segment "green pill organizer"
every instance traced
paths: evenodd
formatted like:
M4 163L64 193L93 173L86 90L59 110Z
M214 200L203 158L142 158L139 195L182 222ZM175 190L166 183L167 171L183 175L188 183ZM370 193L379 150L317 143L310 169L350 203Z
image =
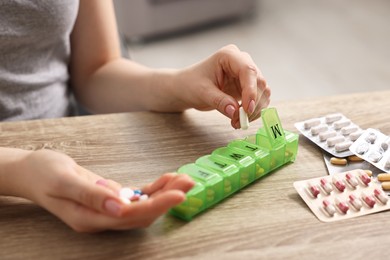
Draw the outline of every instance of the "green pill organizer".
M226 147L217 148L211 154L200 157L193 163L188 164L181 166L176 173L189 175L195 182L194 187L187 193L185 201L179 205L174 207L170 211L171 214L179 218L189 221L193 219L193 217L209 208L254 181L282 166L295 160L298 148L298 141L299 135L283 129L279 117L275 108L262 109L262 115L263 127L259 129L255 135L249 136L244 139L236 140L231 141Z

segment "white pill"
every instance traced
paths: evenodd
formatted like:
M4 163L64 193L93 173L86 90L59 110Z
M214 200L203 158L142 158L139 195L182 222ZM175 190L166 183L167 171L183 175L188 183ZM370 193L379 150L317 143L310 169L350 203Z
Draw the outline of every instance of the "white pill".
M328 126L326 125L320 125L316 126L312 128L311 129L311 133L312 135L316 135L322 132L324 132L328 130Z
M240 121L241 129L245 130L248 129L249 125L249 121L247 113L244 111L243 107L240 107L239 110L239 117Z
M330 114L326 116L325 115L325 119L326 123L331 123L339 120L343 117L339 114Z
M341 136L338 136L334 137L327 139L327 144L330 148L331 147L335 146L335 144L343 142L345 139L345 138Z
M376 134L374 133L369 133L366 137L366 139L365 140L369 143L374 144L377 138Z
M386 170L390 169L390 157L385 164L385 168Z
M380 152L374 151L370 154L369 153L368 159L374 163L375 163L379 162L382 158L383 156Z
M338 143L335 145L335 150L338 152L340 152L348 150L350 146L351 146L353 142L351 141L344 141L346 142Z
M321 122L322 121L318 118L313 118L315 119L310 119L304 122L303 124L305 129L309 129L320 124Z
M363 130L359 130L359 131L354 132L349 135L351 141L355 141L361 136L364 131Z
M320 141L324 141L328 139L329 138L333 137L337 135L337 132L332 130L330 131L319 133L319 137Z
M343 119L345 120L340 120L335 122L333 125L336 130L343 128L341 127L345 127L349 125L350 125L351 121L348 119Z
M147 194L143 194L139 197L139 201L143 201L148 199L148 195Z
M352 126L354 125L350 126L344 127L341 129L341 133L344 135L348 135L352 133L357 131L358 129L358 127L356 126Z
M369 149L369 145L367 143L363 143L359 145L356 149L356 153L360 154L361 155L362 155L368 151Z
M121 190L120 188L119 195L122 198L128 199L130 200L134 195L134 191L132 189L128 188L122 188Z

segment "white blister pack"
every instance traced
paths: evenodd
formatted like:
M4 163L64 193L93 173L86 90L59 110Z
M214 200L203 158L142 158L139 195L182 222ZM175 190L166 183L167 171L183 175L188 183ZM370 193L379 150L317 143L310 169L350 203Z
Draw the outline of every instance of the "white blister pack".
M390 172L390 137L386 135L375 129L369 128L351 145L349 150L366 161L372 164L376 167L386 172Z
M353 142L357 140L364 131L341 113L336 113L330 114L321 117L309 119L295 124L295 126L303 135L327 152L337 157L346 157L354 154L349 149Z
M363 170L358 169L350 171L306 180L293 182L296 190L318 219L324 222L331 222L370 214L390 209L390 204L388 196L383 190L381 184L375 181Z

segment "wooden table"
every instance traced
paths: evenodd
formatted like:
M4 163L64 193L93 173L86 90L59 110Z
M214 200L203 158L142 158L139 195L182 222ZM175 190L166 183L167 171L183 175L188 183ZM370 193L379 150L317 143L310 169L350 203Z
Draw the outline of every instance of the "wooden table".
M170 259L174 258L215 259L360 259L384 259L388 257L390 212L384 212L332 223L322 223L312 213L293 188L294 181L327 175L321 151L301 135L297 160L250 185L189 222L185 222L170 215L163 216L148 229L117 232L112 231L95 234L78 234L49 213L25 200L0 196L0 259ZM166 172L174 171L184 164L193 162L201 156L211 153L214 149L227 145L230 141L254 134L261 125L261 120L255 121L247 131L233 130L230 126L228 120L216 112L201 112L190 110L180 114L162 114L142 112L5 123L0 123L0 142L2 146L35 149L45 147L59 149L73 157L79 164L104 176L122 183L140 186ZM390 135L390 91L377 92L274 103L285 129L296 132L293 123L314 117L336 112L341 112L363 128L378 128L385 134Z

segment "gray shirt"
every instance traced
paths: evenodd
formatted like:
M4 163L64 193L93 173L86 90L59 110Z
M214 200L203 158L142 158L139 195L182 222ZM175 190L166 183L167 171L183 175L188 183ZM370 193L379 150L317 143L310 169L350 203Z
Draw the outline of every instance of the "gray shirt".
M79 5L79 0L0 0L0 121L22 120L68 116L72 114L71 97L69 87L69 77L68 68L70 56L70 34L72 30L77 16Z

